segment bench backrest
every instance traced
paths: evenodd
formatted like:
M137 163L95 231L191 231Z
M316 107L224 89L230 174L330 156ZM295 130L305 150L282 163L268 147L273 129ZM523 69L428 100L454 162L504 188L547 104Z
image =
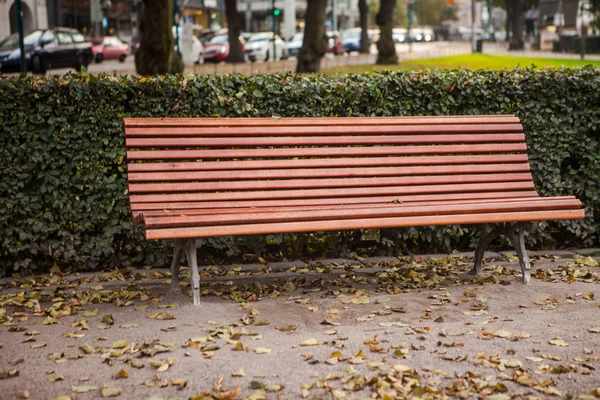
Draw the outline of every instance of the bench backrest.
M274 119L262 118L125 119L130 201L134 214L162 213L166 210L184 210L189 213L228 208L336 205L425 201L528 197L536 196L528 162L523 128L517 117L509 115L499 116L289 118Z

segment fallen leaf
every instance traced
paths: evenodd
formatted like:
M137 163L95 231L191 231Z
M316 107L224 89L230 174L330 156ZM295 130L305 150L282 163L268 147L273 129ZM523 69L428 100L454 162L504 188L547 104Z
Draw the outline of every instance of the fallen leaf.
M562 339L560 338L555 338L551 340L549 340L549 344L557 346L568 346L568 343Z
M590 328L589 327L588 332L593 333L600 333L600 327L593 327L595 328Z
M233 373L232 372L232 377L245 377L246 375L245 371L241 368L239 370Z
M43 321L43 325L59 324L58 320L55 319L49 316Z
M301 346L315 346L319 345L319 343L315 338L312 338L305 340L301 342Z
M129 376L128 372L122 369L120 369L114 377L114 379L125 379L129 377Z
M96 316L98 313L98 308L93 309L95 310L87 310L83 312L83 317L89 317Z
M127 347L129 344L130 343L126 340L120 340L118 341L113 343L111 347L114 349L121 349Z
M111 388L106 386L102 388L101 392L101 396L104 397L116 397L120 395L122 391L122 389L118 388Z
M180 379L173 380L172 384L177 387L177 390L182 390L186 387L187 383L187 379L182 379L184 378Z
M64 380L64 376L62 375L56 375L49 378L48 377L48 382L53 383L51 382L60 381Z
M159 313L154 313L147 316L147 318L155 319L160 320L172 320L177 318L174 315L164 312L165 313L161 312Z
M92 391L97 390L97 387L93 386L72 386L72 392L77 393L86 393Z
M268 348L259 347L254 349L255 353L260 354L267 354L271 353L272 350Z

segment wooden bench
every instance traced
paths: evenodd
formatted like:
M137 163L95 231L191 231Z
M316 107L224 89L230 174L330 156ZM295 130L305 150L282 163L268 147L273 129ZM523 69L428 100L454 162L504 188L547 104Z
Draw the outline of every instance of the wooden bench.
M175 239L171 284L177 288L180 256L185 252L190 269L194 305L200 302L199 278L197 260L197 239L218 236L368 229L456 224L478 224L503 223L481 238L475 252L474 274L479 272L485 248L498 235L507 235L516 249L525 283L530 281L530 266L524 243L524 229L532 221L584 218L581 202L571 196L541 198L534 189L523 129L517 117L509 115L485 116L318 118L220 118L170 119L128 118L124 120L127 150L130 203L134 217L144 222L147 240Z

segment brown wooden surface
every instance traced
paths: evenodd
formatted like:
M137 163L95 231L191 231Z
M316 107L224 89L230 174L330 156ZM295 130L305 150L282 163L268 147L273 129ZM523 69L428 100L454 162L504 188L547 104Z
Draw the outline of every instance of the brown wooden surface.
M141 202L131 203L131 207L134 212L153 213L165 213L190 212L196 210L207 210L248 208L277 207L323 206L327 207L332 205L338 207L345 205L379 204L392 203L399 200L399 196L387 196L352 197L341 197L290 199L262 200L240 200L164 202ZM528 198L536 197L537 193L532 190L524 191L492 192L475 193L467 192L463 193L406 195L401 197L402 203L406 204L418 202L455 201Z
M176 216L145 217L146 228L220 225L233 224L267 223L313 221L323 221L327 220L396 217L467 214L498 212L512 212L579 209L580 205L579 200L569 199L523 201L459 204L427 205L415 205L393 204L373 206L364 206L360 208L324 209L320 210L272 211L257 210L250 212L235 212L227 214L213 215L198 215Z
M127 147L252 147L275 146L323 146L358 145L423 144L458 143L500 143L523 142L525 138L523 133L511 134L506 133L484 134L457 134L438 135L440 134L428 135L378 136L315 136L293 137L254 137L220 138L148 138L136 139L127 137L126 142Z
M583 217L581 203L572 197L540 198L535 191L527 156L523 128L516 116L508 116L280 118L125 119L129 191L132 213L146 222L148 239L206 237L211 236L433 225L442 224L527 221Z
M395 195L397 199L403 201L404 196L418 194L438 194L471 193L475 196L479 192L508 190L506 191L523 190L530 190L534 189L533 181L524 181L522 182L478 183L470 184L434 185L410 186L398 186L351 188L296 190L249 191L239 192L217 192L195 193L153 194L130 195L130 202L135 203L168 202L215 201L226 201L237 200L244 201L264 199L300 199L323 198L342 198L389 195Z
M185 127L228 126L242 127L247 126L338 126L381 125L417 125L421 124L432 125L463 124L467 122L471 124L511 123L520 124L518 117L511 115L489 115L487 116L421 116L399 117L336 117L332 118L312 117L280 118L276 119L270 118L124 118L124 125L125 129L136 127L146 128L151 127Z
M481 174L439 175L441 176L430 175L418 176L353 178L307 179L267 180L204 182L151 183L129 184L129 193L178 192L193 192L230 191L261 190L304 189L324 188L357 187L364 188L388 186L417 185L435 185L455 183L459 184L470 183L510 182L519 181L532 181L531 173L489 173Z
M465 155L431 156L393 157L343 158L297 159L276 159L252 161L243 160L231 161L157 162L133 162L128 164L128 172L193 171L206 171L229 170L235 169L244 170L258 169L262 170L275 169L283 169L332 167L362 167L385 166L401 166L422 165L426 166L495 163L501 164L510 163L528 163L528 158L526 154L488 154L484 155Z
M338 177L391 176L428 175L449 175L453 174L486 173L527 172L531 169L528 163L515 164L489 164L403 167L349 168L326 168L292 169L239 170L217 171L202 171L194 172L182 171L147 173L130 172L128 176L129 182L176 181L199 181L222 180L267 179L325 178Z
M408 201L400 203L393 203L395 199L391 198L385 202L374 199L364 198L362 202L351 203L349 198L344 204L326 204L318 203L312 204L308 201L294 203L294 201L266 202L270 204L260 204L260 202L251 202L256 205L250 205L245 202L229 203L231 207L225 207L225 203L213 203L217 208L210 208L203 203L204 207L179 209L166 208L149 210L143 211L143 215L149 217L172 216L203 215L234 213L254 213L284 211L298 211L340 209L354 209L402 204L406 206L419 206L465 204L498 203L504 202L527 201L545 201L551 199L557 200L576 199L572 196L554 197L542 198L534 194L529 196L525 195L521 192L513 192L516 196L501 197L508 193L498 193L498 197L493 197L473 199L467 198L458 200Z
M127 151L127 160L194 159L208 159L273 158L316 157L339 157L385 155L412 155L435 154L484 153L488 154L493 153L520 152L526 151L525 143L497 144L447 145L434 145L359 147L329 147L319 148L311 147L256 149L240 149L228 150L217 149L203 150L147 150Z
M141 137L213 136L230 136L235 137L246 136L250 137L273 136L285 136L289 137L300 136L308 136L373 135L385 135L420 134L417 136L427 136L433 134L451 133L455 134L480 133L515 133L522 132L522 126L518 124L489 124L484 125L462 124L458 125L420 125L404 126L390 125L340 126L285 126L235 127L166 127L126 128L126 138Z
M291 233L322 231L336 231L356 229L377 229L399 227L432 226L437 225L494 223L568 219L579 219L584 218L584 210L538 211L457 215L444 215L390 218L379 218L298 222L222 226L171 228L163 229L146 229L146 239L197 238L236 235Z

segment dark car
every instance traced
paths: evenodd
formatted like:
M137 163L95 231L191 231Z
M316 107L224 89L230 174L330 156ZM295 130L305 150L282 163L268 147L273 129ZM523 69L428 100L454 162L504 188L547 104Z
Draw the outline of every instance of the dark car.
M78 72L83 67L87 67L93 56L91 45L79 31L69 28L55 28L32 31L24 37L24 43L26 66L27 70L36 73L42 73L51 68L74 67ZM0 42L0 72L18 72L20 68L20 54L18 38L18 34L13 34Z

